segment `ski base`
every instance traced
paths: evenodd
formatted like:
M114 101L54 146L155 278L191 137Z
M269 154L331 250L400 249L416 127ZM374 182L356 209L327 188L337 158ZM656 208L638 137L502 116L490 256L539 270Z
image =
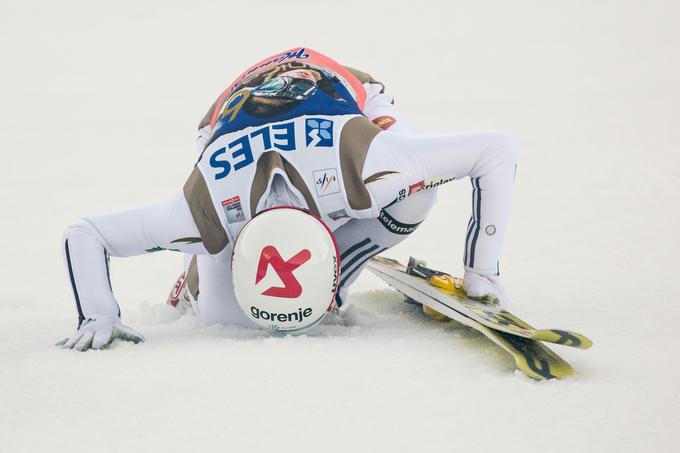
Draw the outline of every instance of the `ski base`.
M512 356L515 362L516 368L526 375L534 379L539 380L559 379L573 375L573 369L571 365L546 346L538 341L524 338L498 331L487 327L480 324L478 330Z

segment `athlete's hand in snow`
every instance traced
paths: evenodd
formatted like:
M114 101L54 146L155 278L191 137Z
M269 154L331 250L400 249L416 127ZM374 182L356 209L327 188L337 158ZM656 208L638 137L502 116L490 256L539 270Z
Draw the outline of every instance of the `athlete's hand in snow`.
M463 288L469 298L498 303L502 307L507 307L507 296L500 281L500 277L495 275L482 275L470 270L466 270L464 275L463 284Z
M90 318L84 321L78 330L69 338L62 341L57 344L65 348L74 349L78 351L85 351L89 349L102 349L107 347L116 339L137 343L145 341L143 335L130 327L123 325L118 317L109 315L99 317L96 319Z

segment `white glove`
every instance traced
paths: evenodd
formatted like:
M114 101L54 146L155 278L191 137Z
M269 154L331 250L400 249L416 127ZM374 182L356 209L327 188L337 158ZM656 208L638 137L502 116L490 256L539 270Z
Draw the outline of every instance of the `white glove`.
M477 299L489 302L494 302L505 308L508 302L507 297L500 280L500 277L496 275L482 275L477 273L470 269L466 269L463 281L463 288L468 296L473 299Z
M88 318L72 336L56 344L62 346L63 348L74 349L78 351L85 351L89 349L100 349L105 348L111 344L115 339L119 339L136 343L143 342L144 338L142 334L131 328L122 324L120 318L114 315L104 315L96 319Z

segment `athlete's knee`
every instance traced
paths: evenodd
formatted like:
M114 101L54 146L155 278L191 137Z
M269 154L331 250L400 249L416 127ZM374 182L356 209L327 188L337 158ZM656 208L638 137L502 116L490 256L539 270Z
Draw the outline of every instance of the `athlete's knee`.
M391 206L384 209L388 213L404 223L416 224L422 222L426 217L436 202L438 195L437 187L432 189L419 191L407 197L403 200Z

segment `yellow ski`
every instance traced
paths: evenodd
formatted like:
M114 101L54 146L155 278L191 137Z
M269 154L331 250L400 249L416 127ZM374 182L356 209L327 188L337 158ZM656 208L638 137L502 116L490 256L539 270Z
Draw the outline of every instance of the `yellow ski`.
M507 352L513 357L517 368L529 377L540 380L566 377L573 373L573 367L538 340L549 341L570 346L585 348L593 344L585 336L571 332L556 330L537 330L505 310L501 310L491 304L477 303L482 306L488 305L486 314L474 303L475 310L459 303L460 299L467 299L462 289L462 280L454 278L446 274L428 269L421 264L418 269L420 273L406 272L410 269L393 260L376 256L369 262L368 269L414 302L421 304L425 313L438 320L453 319L480 332ZM477 318L485 320L488 324L481 323Z
M513 314L493 303L468 298L462 288L462 279L453 277L448 274L427 268L417 260L412 259L408 268L395 260L381 257L375 257L367 265L368 269L378 276L387 275L403 280L404 284L414 286L414 290L432 299L431 308L440 312L447 307L490 328L526 338L537 340L583 349L589 349L593 343L588 337L576 332L558 329L536 329ZM423 280L427 281L428 285L423 285ZM442 292L447 296L442 298Z

